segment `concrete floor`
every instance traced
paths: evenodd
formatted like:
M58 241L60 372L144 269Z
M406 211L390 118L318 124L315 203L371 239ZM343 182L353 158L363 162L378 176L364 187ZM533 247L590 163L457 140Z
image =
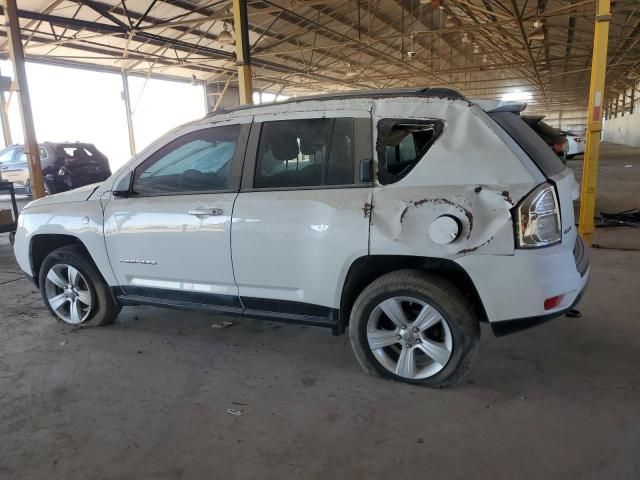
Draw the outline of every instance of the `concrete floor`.
M97 329L71 329L53 320L45 311L39 293L18 272L5 236L0 241L0 479L64 479L339 478L355 479L427 477L442 479L491 478L640 479L640 305L637 301L640 251L605 249L592 251L592 282L581 305L582 319L562 318L535 329L497 339L484 327L480 355L466 383L456 389L437 391L393 383L365 375L358 368L345 337L335 337L321 329L142 307L126 308L115 325ZM612 172L626 182L626 170L614 169L620 147L608 146L604 154L612 161ZM639 178L628 197L620 197L610 208L638 201ZM211 328L225 319L234 323L230 328ZM636 161L633 168L640 169L640 149L634 151ZM639 233L618 231L616 240Z

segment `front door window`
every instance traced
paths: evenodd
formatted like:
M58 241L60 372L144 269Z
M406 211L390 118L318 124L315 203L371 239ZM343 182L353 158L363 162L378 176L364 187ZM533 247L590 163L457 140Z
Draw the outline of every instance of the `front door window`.
M133 193L139 195L155 195L185 193L225 191L229 188L229 174L236 147L240 126L234 125L200 130L186 135L174 141L146 160L135 170Z

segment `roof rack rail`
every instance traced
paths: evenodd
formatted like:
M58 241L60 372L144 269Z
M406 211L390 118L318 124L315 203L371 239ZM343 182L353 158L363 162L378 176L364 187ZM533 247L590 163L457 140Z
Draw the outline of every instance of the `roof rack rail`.
M372 90L353 90L317 95L290 98L284 101L257 105L244 105L220 109L213 112L207 113L207 117L227 113L253 108L265 107L273 105L280 105L305 102L309 101L351 99L364 98L385 98L400 97L441 98L451 100L467 100L464 96L455 90L446 88L413 87L415 88L384 89Z

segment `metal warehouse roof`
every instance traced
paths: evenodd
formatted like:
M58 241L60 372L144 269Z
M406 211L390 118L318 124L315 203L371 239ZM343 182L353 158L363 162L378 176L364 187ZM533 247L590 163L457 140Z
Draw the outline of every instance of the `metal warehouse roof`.
M593 0L277 0L248 1L248 11L255 87L294 95L350 89L370 89L419 85L452 88L471 98L495 99L516 88L534 93L531 103L549 107L586 107L591 59L595 4ZM235 46L218 41L224 29L234 34L230 0L18 0L18 5L27 59L65 65L82 65L137 73L216 82L235 78ZM640 63L640 6L637 1L621 0L612 4L607 84L611 90L626 88L637 76ZM0 55L7 55L6 31L0 31Z

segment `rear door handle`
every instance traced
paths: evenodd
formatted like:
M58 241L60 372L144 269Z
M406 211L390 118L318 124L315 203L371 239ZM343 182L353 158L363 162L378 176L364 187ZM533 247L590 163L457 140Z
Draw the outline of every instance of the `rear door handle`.
M218 208L202 207L197 207L199 208L189 209L188 214L196 216L220 216L224 213L222 209Z

